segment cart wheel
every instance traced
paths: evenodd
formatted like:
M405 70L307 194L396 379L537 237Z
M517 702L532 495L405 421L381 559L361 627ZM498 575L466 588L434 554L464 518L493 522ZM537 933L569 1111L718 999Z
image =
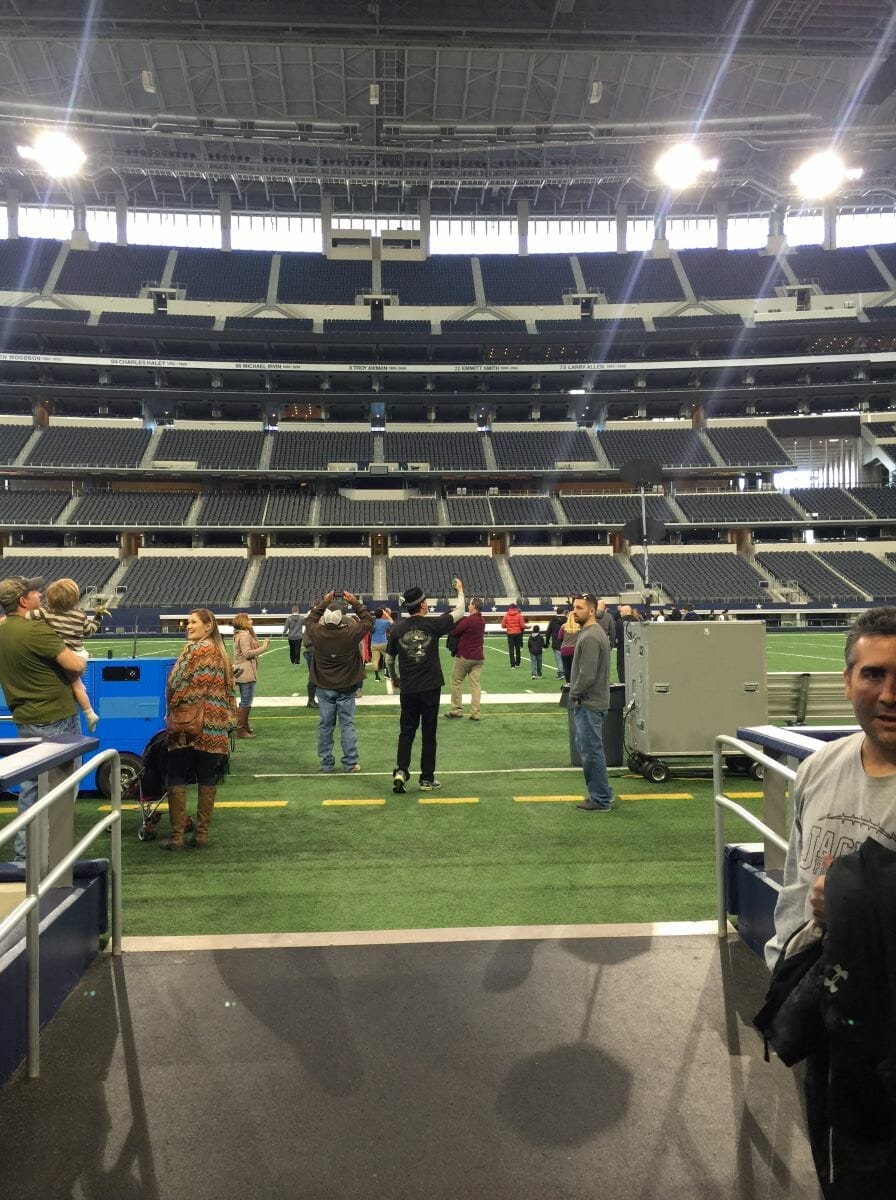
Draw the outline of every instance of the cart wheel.
M662 783L668 780L670 773L668 765L664 762L660 760L653 760L644 765L644 776L649 782L657 784Z
M639 773L642 766L642 760L636 755L629 755L626 761L627 768L630 772Z
M120 752L120 774L122 791L135 780L142 768L141 759L135 755L127 752ZM96 781L98 790L107 798L111 798L111 764L107 761L101 764L96 773Z
M150 828L145 824L141 824L138 828L137 833L138 839L142 842L148 839L151 832Z
M749 777L757 781L762 781L764 778L764 765L758 762L752 761L748 769L748 773Z

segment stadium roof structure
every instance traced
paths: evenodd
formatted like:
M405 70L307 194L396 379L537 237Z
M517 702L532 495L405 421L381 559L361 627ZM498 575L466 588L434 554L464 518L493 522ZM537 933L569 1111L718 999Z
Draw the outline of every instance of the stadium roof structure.
M234 209L314 213L329 196L340 211L412 213L423 198L434 214L512 214L519 199L528 200L533 214L609 215L625 202L631 212L655 213L665 204L651 173L654 160L671 141L694 139L720 160L718 172L701 189L674 197L670 211L696 215L726 201L734 212L762 211L796 202L789 174L805 153L835 144L865 173L839 201L861 209L892 206L896 190L896 8L891 0L700 0L395 0L140 0L0 0L0 187L19 189L24 200L110 204L123 192L134 206L209 208L221 192L230 192ZM66 124L88 151L88 172L79 184L51 183L16 152L28 130Z

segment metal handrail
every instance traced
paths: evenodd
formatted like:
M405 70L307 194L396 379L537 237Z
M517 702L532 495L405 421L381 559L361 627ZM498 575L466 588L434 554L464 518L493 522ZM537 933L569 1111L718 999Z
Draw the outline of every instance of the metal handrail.
M747 757L791 782L796 778L796 772L782 763L764 754L753 745L728 735L719 735L715 738L713 750L713 772L716 880L717 888L717 915L718 935L720 939L727 936L728 929L724 871L724 814L726 810L732 812L758 831L769 841L786 853L788 842L745 808L726 797L723 792L724 749Z
M111 893L111 946L113 955L121 955L122 911L121 882L121 777L119 752L112 748L96 755L67 776L48 793L0 831L0 845L14 838L20 830L29 829L26 846L25 897L0 924L0 940L26 919L27 991L27 1073L29 1078L39 1077L40 993L39 904L41 899L74 864L105 829L111 830L110 871ZM44 878L40 879L40 866L43 860L43 824L38 819L61 797L72 793L73 786L107 760L111 766L111 812L97 822L77 844Z

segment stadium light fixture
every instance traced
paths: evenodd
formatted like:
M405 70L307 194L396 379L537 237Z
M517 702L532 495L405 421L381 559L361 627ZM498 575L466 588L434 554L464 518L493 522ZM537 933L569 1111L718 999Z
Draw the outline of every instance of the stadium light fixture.
M64 178L77 175L84 164L87 156L82 148L66 133L56 130L45 130L38 134L31 145L19 145L17 149L21 158L36 162L41 169L54 178Z
M836 193L847 180L856 180L862 178L863 168L847 168L841 156L835 151L830 149L811 154L789 177L801 196L806 199L823 199Z
M676 145L665 151L657 160L654 166L654 172L658 179L671 191L681 191L697 183L702 175L718 170L719 158L704 158L700 149L693 141Z

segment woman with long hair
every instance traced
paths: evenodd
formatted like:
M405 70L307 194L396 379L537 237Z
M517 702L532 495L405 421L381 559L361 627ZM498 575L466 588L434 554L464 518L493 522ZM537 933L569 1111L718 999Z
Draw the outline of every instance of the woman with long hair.
M206 849L218 783L227 772L230 743L229 733L236 719L233 669L213 614L205 608L191 611L186 622L187 643L174 664L168 678L167 691L168 712L187 706L202 705L201 730L184 745L170 746L167 757L166 784L171 834L162 844L165 850L178 851L183 848L186 819L186 784L195 777L198 787L198 804L195 830L190 845Z
M581 630L573 615L571 608L561 631L560 652L566 684L569 684L571 677L572 661L575 649L575 642Z
M253 738L257 736L248 723L254 698L258 676L258 657L268 649L270 638L260 642L255 633L251 618L245 613L237 613L233 619L234 670L240 694L236 734L236 738Z

